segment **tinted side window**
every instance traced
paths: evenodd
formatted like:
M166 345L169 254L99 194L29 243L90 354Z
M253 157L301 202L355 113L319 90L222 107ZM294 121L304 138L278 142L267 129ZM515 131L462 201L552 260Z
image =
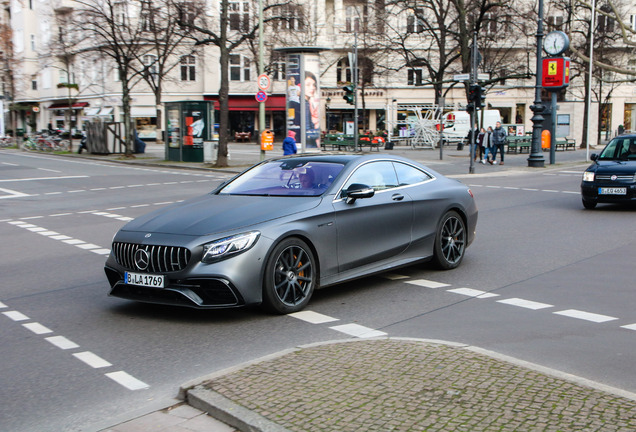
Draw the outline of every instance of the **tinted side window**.
M395 171L391 162L385 161L369 163L358 168L347 181L343 189L345 190L352 184L356 183L366 185L372 187L377 191L393 188L397 186L398 182Z
M400 163L393 163L397 174L398 179L398 183L400 186L416 184L422 182L430 180L432 177L426 173L412 166L406 164Z

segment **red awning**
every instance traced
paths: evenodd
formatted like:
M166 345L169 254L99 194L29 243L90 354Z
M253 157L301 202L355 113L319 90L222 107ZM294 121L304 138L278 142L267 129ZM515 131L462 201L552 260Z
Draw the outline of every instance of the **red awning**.
M259 102L255 100L255 96L229 96L229 111L258 111L259 107ZM269 96L265 102L265 107L266 111L285 111L285 96ZM219 109L219 105L218 96L204 96L204 100L214 101L215 109Z
M51 104L48 108L49 109L68 109L69 105L67 102L59 102ZM73 103L72 108L77 109L83 108L89 106L89 102L77 102Z

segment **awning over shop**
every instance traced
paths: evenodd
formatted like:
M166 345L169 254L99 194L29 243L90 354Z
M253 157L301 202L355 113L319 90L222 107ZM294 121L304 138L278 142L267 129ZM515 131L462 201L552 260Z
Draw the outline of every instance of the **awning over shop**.
M139 106L135 107L131 107L131 117L135 118L144 117L156 117L156 107L152 106Z
M53 103L47 108L50 109L61 110L69 108L69 104L66 102L55 102L57 103ZM72 104L72 108L74 109L78 109L83 108L89 106L89 102L76 102Z
M259 102L255 100L255 96L229 96L229 111L258 111L259 107ZM266 111L285 111L285 96L269 96L265 102L265 107ZM210 101L214 101L215 109L219 109L219 105L218 96L204 96L204 100Z

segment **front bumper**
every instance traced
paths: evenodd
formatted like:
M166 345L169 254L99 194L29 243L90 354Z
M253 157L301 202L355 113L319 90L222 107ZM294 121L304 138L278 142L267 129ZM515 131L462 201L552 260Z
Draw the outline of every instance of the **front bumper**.
M595 203L613 203L636 202L636 184L592 182L582 182L581 189L582 199L585 201ZM599 194L600 188L616 188L619 187L626 187L626 194L622 195L615 195Z

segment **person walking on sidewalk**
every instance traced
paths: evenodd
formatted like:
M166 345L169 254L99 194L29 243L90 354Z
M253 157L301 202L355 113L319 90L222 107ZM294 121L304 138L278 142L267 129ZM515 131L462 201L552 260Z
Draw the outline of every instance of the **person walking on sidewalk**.
M487 162L492 164L490 157L492 150L492 131L493 133L492 127L489 126L483 137L482 143L484 147L484 156L480 163L484 164Z
M282 144L284 155L289 155L296 154L297 152L297 148L295 139L295 135L296 135L294 131L289 131L287 137L283 140L283 144Z
M484 140L486 136L486 132L484 128L482 127L477 137L476 142L477 147L479 151L479 154L475 153L474 160L476 161L478 160L483 162L485 150L484 144L485 144Z
M504 163L504 146L506 141L507 133L505 129L501 126L501 122L497 121L496 126L492 134L493 155L492 159L491 164L495 164L497 163L496 159L497 151L500 151L500 158L501 160L500 164L503 165Z

